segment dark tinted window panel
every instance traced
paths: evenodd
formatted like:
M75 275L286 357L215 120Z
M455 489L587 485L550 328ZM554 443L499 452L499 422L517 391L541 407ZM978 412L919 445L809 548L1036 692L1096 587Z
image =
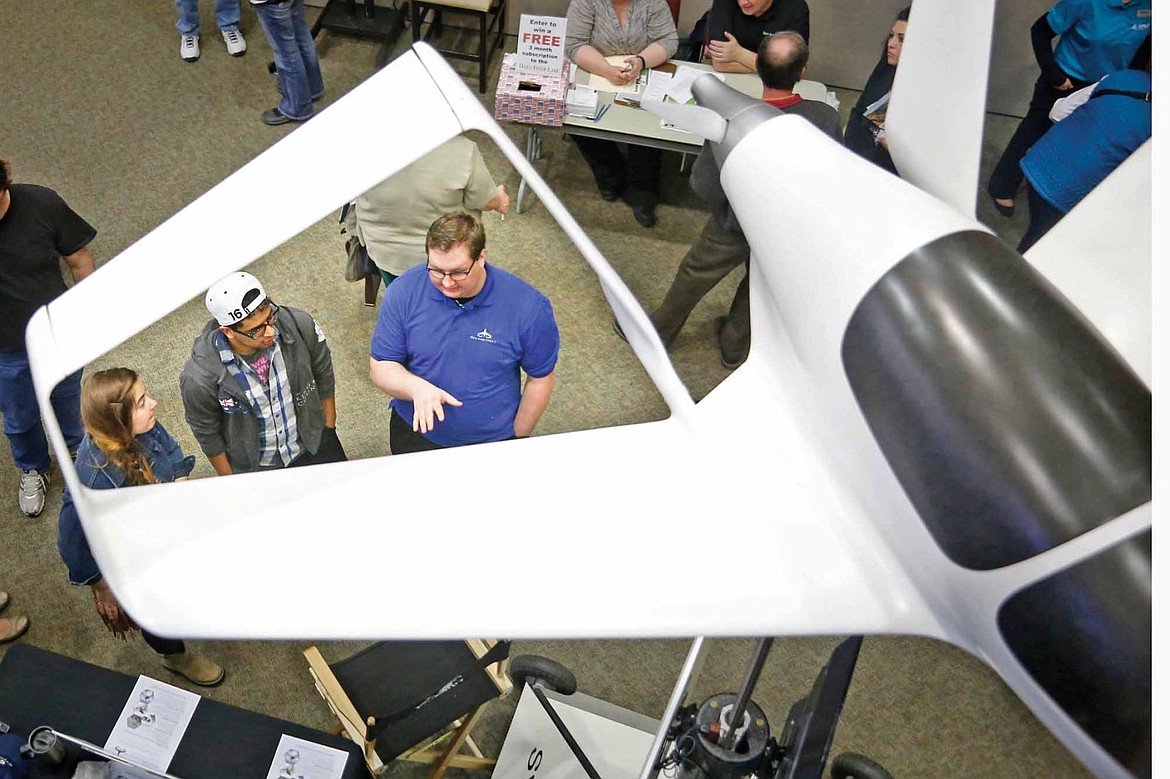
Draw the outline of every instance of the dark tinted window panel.
M1014 563L1050 549L1151 499L1151 393L1131 369L1062 296L1010 248L994 236L977 231L947 235L919 249L894 266L864 297L847 326L842 348L844 369L864 416L885 457L936 542L950 559L968 568L984 570Z
M1151 776L1151 533L1147 533L1020 591L1005 602L998 616L999 627L1011 651L1042 687L1100 746L1138 777Z

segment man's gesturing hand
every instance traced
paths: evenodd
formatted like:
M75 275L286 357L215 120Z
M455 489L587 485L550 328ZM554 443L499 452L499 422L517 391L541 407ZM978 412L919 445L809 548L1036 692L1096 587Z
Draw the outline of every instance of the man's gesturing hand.
M457 407L463 405L460 401L445 391L424 380L418 379L416 387L412 393L411 400L414 406L414 414L412 426L414 431L425 434L434 429L436 416L440 423L445 419L443 408L443 404L449 404Z

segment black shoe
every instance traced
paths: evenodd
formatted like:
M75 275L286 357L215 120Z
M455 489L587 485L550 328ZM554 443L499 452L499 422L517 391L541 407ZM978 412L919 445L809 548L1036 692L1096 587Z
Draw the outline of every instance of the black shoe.
M1000 203L993 197L993 204L996 210L1002 215L1006 217L1010 217L1014 216L1015 210L1014 202L1012 206L1006 206Z
M720 349L721 365L728 370L733 370L739 367L746 360L747 354L746 349L743 354L736 357L730 357L723 352L722 348Z
M648 228L652 228L657 224L657 219L653 207L639 206L631 206L635 220L642 226Z
M261 115L261 119L266 125L275 126L295 121L299 121L285 115L275 108L264 110Z
M746 359L749 350L745 348L742 354L736 355L730 355L722 348L722 332L731 318L727 315L720 315L715 320L715 328L717 340L720 342L720 352L721 364L725 369L732 370L739 367Z
M619 198L621 193L618 189L602 188L600 190L600 194L603 200L609 202L615 201Z

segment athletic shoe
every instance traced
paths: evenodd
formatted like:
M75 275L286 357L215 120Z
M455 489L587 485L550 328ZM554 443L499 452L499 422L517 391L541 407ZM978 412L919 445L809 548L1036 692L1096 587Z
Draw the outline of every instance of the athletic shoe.
M221 31L228 52L231 56L236 57L242 56L246 51L246 42L242 34L238 29Z
M49 478L48 472L41 472L34 470L24 470L20 479L19 507L24 514L29 517L35 517L41 514L44 508Z
M200 56L199 37L194 35L181 35L180 58L187 62L194 62L198 60Z

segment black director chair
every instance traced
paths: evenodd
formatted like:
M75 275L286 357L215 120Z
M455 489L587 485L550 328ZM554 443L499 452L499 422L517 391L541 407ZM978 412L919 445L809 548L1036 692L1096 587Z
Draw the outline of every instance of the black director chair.
M511 690L511 683L503 669L511 642L469 640L426 642L379 642L347 659L328 665L315 646L303 651L318 690L340 722L342 731L363 749L370 772L377 777L397 758L432 765L428 779L439 779L448 767L490 771L496 760L484 757L469 734L485 704ZM440 749L434 743L450 732L450 740ZM471 754L460 754L459 749L466 746Z

